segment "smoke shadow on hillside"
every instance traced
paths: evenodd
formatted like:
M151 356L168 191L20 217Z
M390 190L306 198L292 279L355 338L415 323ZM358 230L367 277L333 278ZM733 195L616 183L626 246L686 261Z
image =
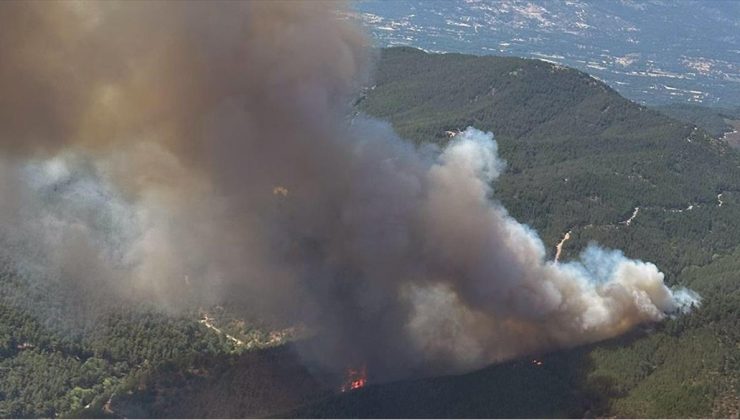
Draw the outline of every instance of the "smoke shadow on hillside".
M280 417L309 418L552 418L583 418L602 417L609 414L611 398L618 397L623 393L612 378L594 374L595 365L590 351L597 347L612 348L626 346L647 333L643 329L599 343L541 355L533 355L516 360L493 365L477 371L461 375L426 378L370 386L347 394L334 395L295 410L283 413Z
M528 357L493 365L467 374L414 379L382 384L371 384L365 388L339 394L335 378L309 369L302 362L294 344L248 352L238 355L201 356L191 361L165 364L140 379L129 395L119 396L114 404L115 415L133 418L151 417L170 418L298 417L306 418L575 418L603 417L610 413L609 400L623 393L612 378L593 374L595 367L591 352L595 348L613 348L626 346L648 333L640 329L617 338L577 348Z

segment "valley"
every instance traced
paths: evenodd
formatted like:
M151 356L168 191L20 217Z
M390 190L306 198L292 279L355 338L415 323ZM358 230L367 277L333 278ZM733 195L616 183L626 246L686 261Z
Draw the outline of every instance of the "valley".
M558 2L511 0L452 3L444 1L422 1L388 2L372 0L357 0L355 17L366 26L380 47L411 46L430 52L459 52L480 55L518 56L538 59L578 69L602 80L631 100L645 104L683 103L716 106L739 106L740 80L737 58L740 53L740 39L736 36L739 23L730 18L737 10L738 4L731 2L598 2L576 1Z

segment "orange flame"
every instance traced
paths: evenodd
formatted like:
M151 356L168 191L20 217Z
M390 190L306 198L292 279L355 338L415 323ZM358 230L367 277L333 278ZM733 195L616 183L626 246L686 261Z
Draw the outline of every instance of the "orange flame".
M367 370L365 365L360 369L348 369L346 375L346 379L344 383L341 388L341 392L346 392L364 387L367 383Z

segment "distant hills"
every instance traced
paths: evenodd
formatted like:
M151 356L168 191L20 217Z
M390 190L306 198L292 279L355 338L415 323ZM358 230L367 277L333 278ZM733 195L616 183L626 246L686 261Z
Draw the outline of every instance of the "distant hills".
M379 46L412 46L435 52L457 52L481 55L499 55L538 58L565 65L585 71L603 80L627 97L640 103L661 104L672 102L697 103L707 105L740 106L740 3L729 1L589 1L574 0L561 2L533 0L461 1L409 0L397 1L359 0L353 3L357 17L367 26Z

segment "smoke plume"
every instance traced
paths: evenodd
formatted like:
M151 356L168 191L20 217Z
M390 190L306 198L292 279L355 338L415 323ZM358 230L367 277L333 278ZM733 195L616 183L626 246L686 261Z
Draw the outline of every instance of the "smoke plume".
M21 2L0 3L0 197L0 256L8 270L38 285L54 284L87 296L154 302L173 311L229 301L251 313L286 324L306 326L317 337L303 348L307 362L331 370L366 364L374 379L392 378L414 373L468 369L522 354L605 339L689 307L697 298L688 291L672 291L663 284L664 276L653 264L627 259L619 252L589 246L577 261L560 264L546 260L545 247L534 231L513 219L493 198L492 183L506 167L498 156L493 135L469 128L443 148L416 147L400 139L387 124L352 114L351 98L367 79L372 58L367 39L348 21L340 18L337 3L297 2Z

